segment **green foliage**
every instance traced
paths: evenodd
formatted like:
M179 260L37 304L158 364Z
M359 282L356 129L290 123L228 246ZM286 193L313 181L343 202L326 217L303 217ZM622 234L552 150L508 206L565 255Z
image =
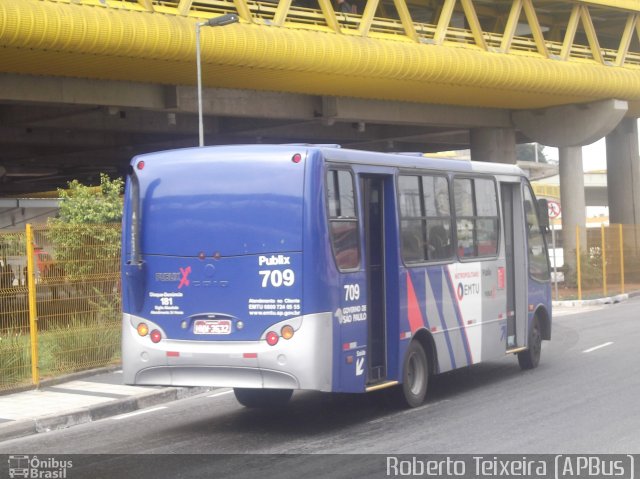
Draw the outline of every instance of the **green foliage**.
M41 337L41 345L44 354L41 363L43 372L55 373L75 371L83 369L100 367L108 365L118 358L120 347L120 321L102 324L74 315L66 324L53 328Z
M56 221L68 224L99 224L119 222L122 216L123 201L121 196L123 191L124 183L120 177L112 180L105 174L100 174L100 187L92 187L84 185L76 180L70 181L68 190L58 189L59 197L62 201L60 206L59 217Z
M516 145L516 157L518 161L525 161L536 162L536 149L537 151L537 162L542 163L549 163L544 153L544 146L538 143L526 143Z
M3 259L7 256L18 256L23 255L26 250L26 237L24 233L3 233L0 237L0 255Z
M123 201L121 196L123 189L123 179L110 180L107 175L101 175L101 187L91 187L83 185L76 180L69 182L69 190L59 190L59 195L62 200L60 208L59 218L50 220L46 238L53 246L55 266L51 274L64 275L71 282L83 282L100 279L111 279L117 275L121 249L119 223L122 216ZM110 287L105 284L107 292Z
M599 247L592 247L586 252L580 254L581 284L581 288L590 288L602 286L603 276L601 251ZM565 280L566 284L572 287L577 287L577 269L573 265L570 269L565 262ZM573 256L575 259L575 250L572 251Z

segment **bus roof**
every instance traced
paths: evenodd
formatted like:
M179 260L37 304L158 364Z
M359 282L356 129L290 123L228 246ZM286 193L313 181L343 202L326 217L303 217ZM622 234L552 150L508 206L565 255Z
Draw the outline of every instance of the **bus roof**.
M442 171L483 173L497 175L526 176L522 169L515 165L454 159L428 157L420 154L385 153L342 148L338 145L292 144L260 145L251 144L247 145L232 145L199 147L164 151L140 155L135 158L140 159L147 156L171 156L178 152L183 159L200 157L208 151L224 149L230 152L279 152L291 151L292 154L298 152L302 149L309 151L319 151L327 161L384 166L408 169L426 169Z
M382 166L389 166L401 168L428 169L458 172L471 172L504 175L526 176L523 170L514 165L494 163L479 162L457 159L436 158L420 155L411 155L400 153L383 153L367 151L344 149L319 147L324 157L329 161L355 163L368 164Z

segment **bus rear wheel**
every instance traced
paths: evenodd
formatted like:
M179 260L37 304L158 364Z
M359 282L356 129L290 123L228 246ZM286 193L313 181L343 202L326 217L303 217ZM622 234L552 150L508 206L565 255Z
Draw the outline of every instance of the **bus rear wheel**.
M539 364L541 353L542 333L540 327L540 323L537 316L534 316L530 331L529 330L528 345L528 349L519 353L518 354L518 361L521 369L526 370L536 368Z
M292 395L293 391L290 389L265 389L243 388L234 388L234 393L237 400L242 405L249 408L274 408L281 407L287 404Z
M418 341L412 341L409 346L406 352L403 367L403 380L401 386L395 391L396 401L400 406L405 407L414 408L423 404L426 396L429 377L429 370L427 357L424 349Z

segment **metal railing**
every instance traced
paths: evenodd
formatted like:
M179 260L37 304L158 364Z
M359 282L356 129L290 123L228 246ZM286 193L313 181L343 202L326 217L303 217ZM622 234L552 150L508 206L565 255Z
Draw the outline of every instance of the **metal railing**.
M70 225L57 224L49 226L27 226L25 233L0 233L2 264L0 290L0 391L36 385L44 378L107 365L118 362L120 354L121 297L120 292L120 225Z
M607 226L603 225L595 228L576 227L576 250L564 253L568 264L563 267L565 284L565 299L573 297L579 300L600 297L609 297L640 289L640 225L629 225L613 224Z

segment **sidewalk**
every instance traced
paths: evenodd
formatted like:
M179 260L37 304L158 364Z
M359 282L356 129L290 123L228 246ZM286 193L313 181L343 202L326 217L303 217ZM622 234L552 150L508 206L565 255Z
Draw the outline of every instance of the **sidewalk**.
M122 385L122 371L99 373L48 386L44 386L39 389L4 395L0 395L0 442L41 432L64 428L134 411L167 402L188 397L208 391L211 388L203 388L139 386Z
M640 291L632 291L632 292L611 296L592 299L575 300L566 300L558 301L554 300L552 304L555 309L557 307L562 308L569 307L596 306L609 304L613 304L628 300L630 298L640 296Z

